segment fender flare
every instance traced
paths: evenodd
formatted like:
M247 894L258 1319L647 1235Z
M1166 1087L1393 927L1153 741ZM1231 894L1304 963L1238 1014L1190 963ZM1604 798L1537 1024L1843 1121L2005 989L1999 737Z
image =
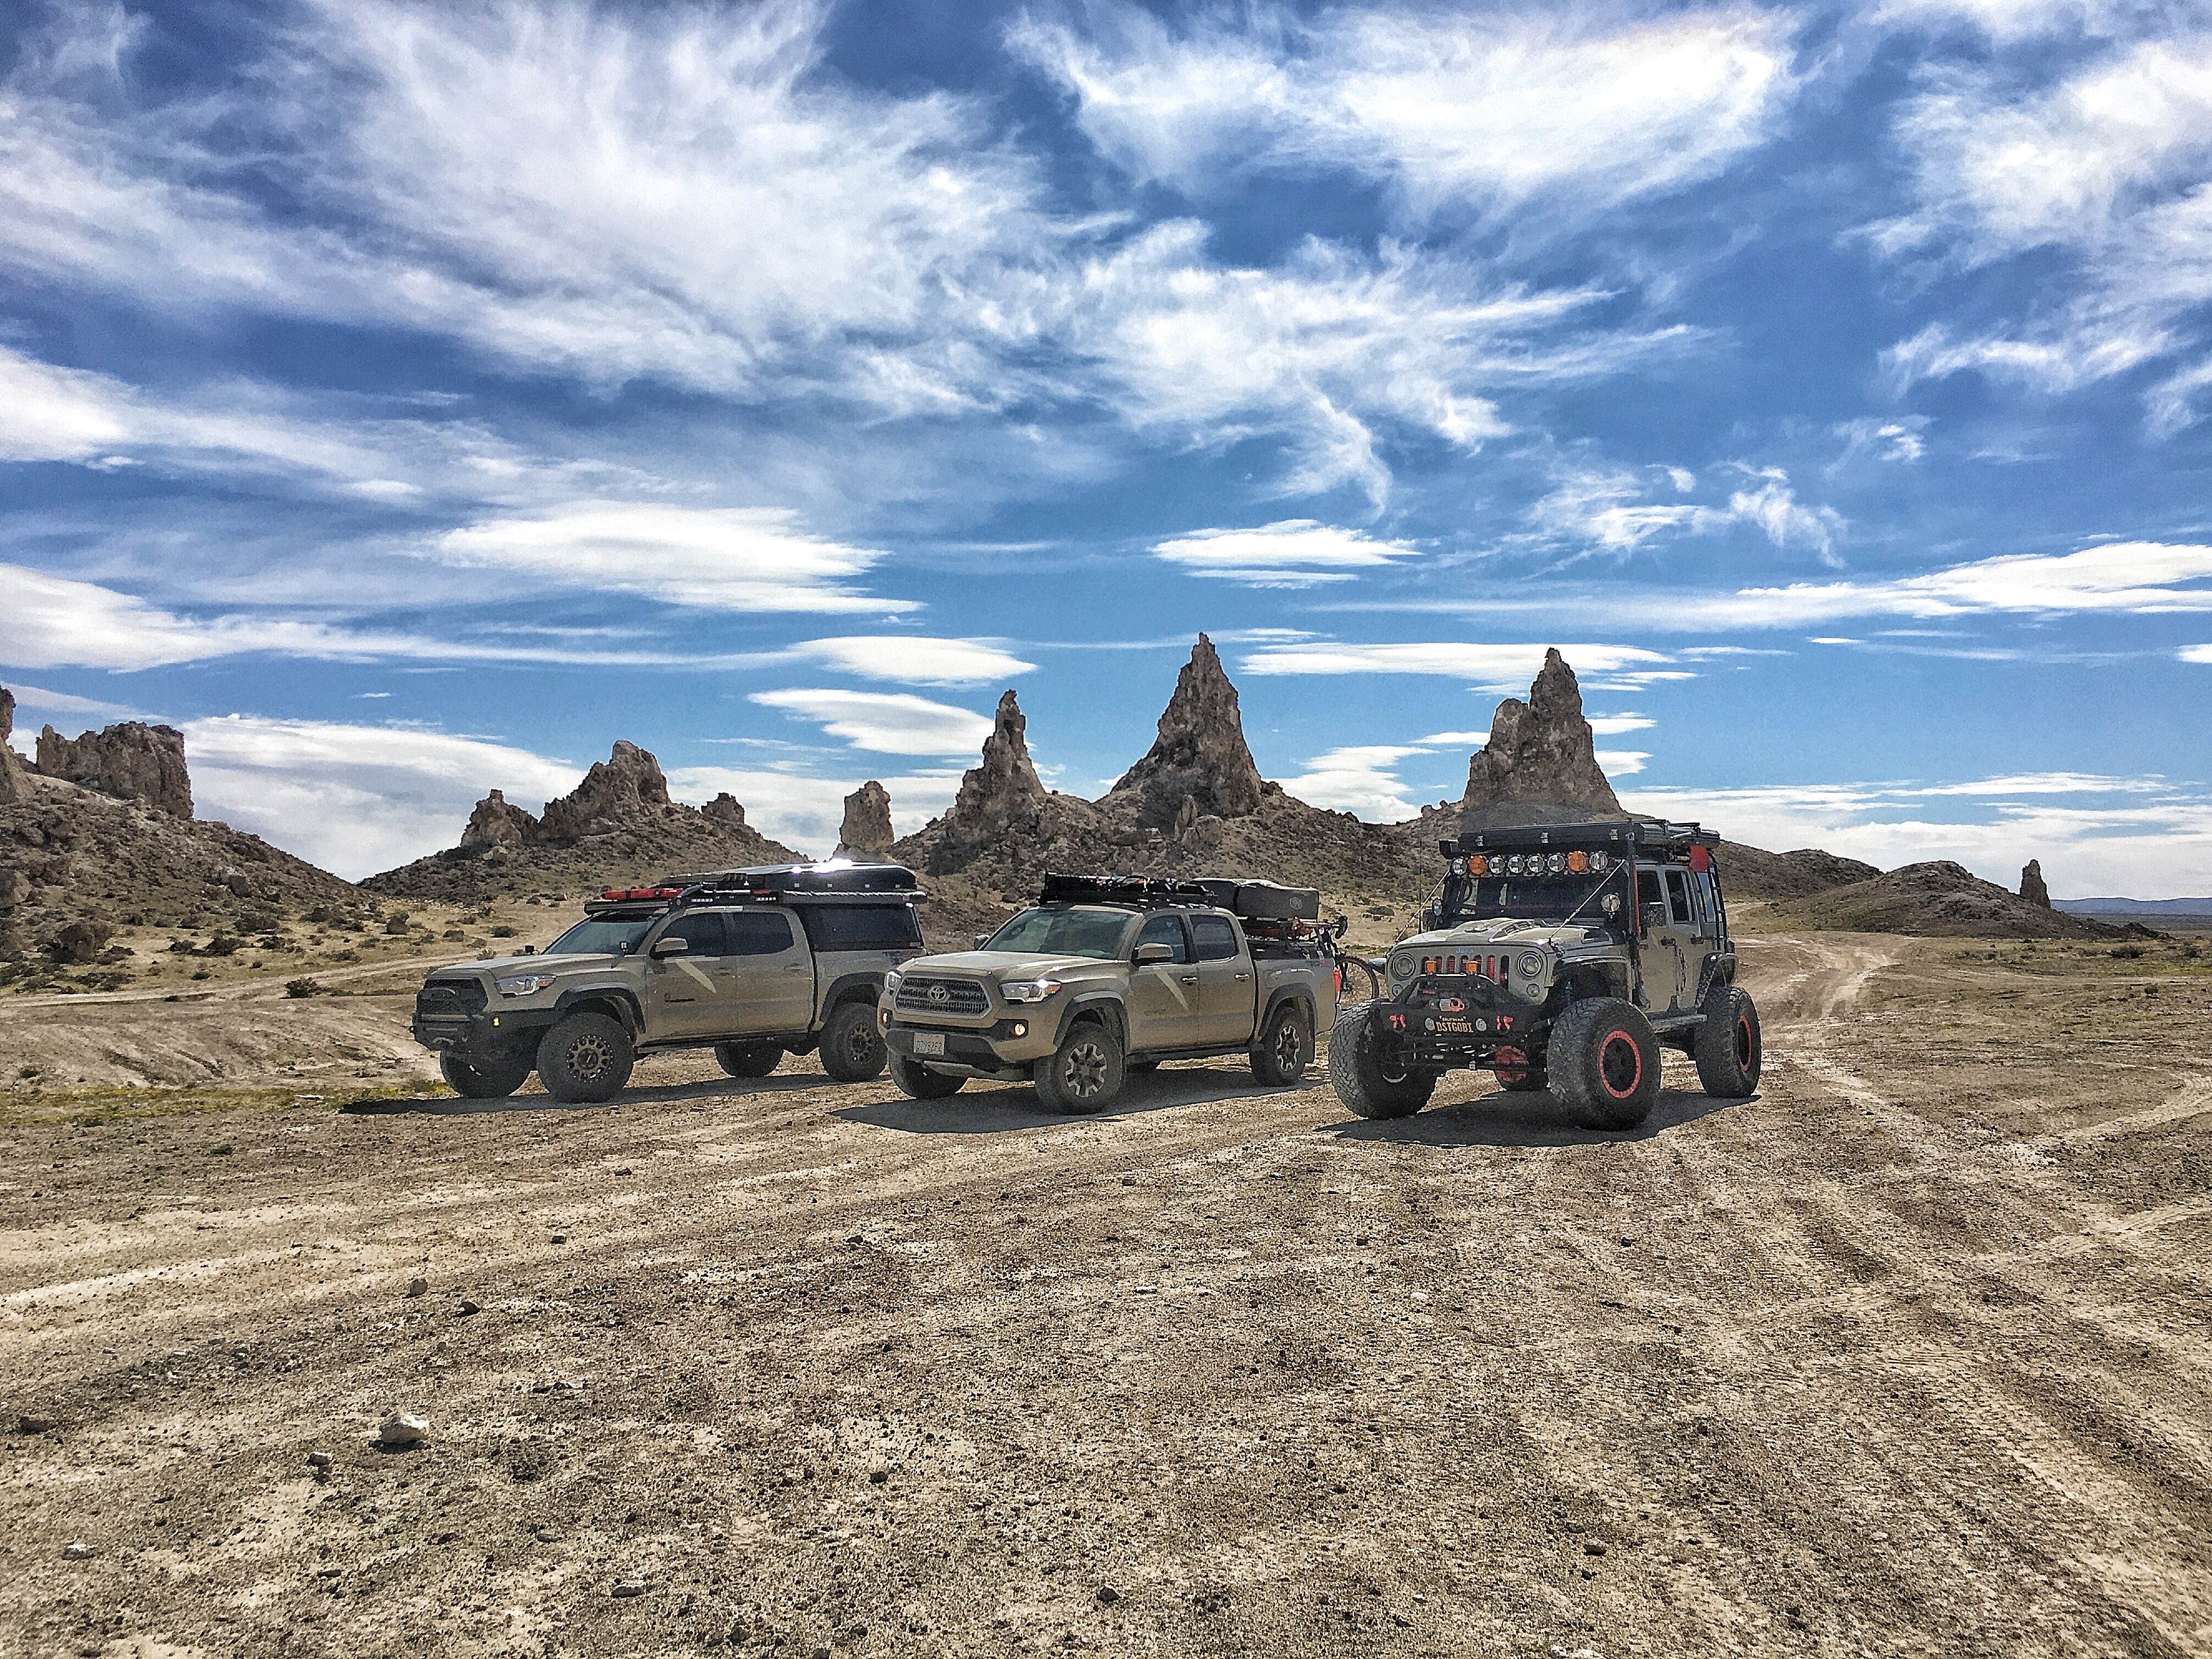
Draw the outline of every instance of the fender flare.
M883 991L884 972L861 970L842 975L831 981L818 1000L814 1024L817 1028L826 1024L830 1013L843 1002L864 1000L872 1007L879 1000Z
M611 1004L633 1042L641 1036L644 1024L641 1006L634 991L629 987L617 983L577 988L562 993L557 1000L553 1012L556 1023L574 1011L577 1006L590 1003Z
M1317 1006L1310 989L1299 986L1284 986L1273 992L1261 1015L1253 1034L1253 1040L1256 1044L1279 1009L1286 1003L1297 1005L1304 1013L1307 1021L1309 1038L1317 1043L1319 1036Z
M1127 1047L1127 1030L1125 1010L1119 995L1109 990L1079 996L1062 1009L1054 1033L1054 1047L1065 1039L1067 1031L1080 1016L1091 1013L1098 1014L1126 1050Z

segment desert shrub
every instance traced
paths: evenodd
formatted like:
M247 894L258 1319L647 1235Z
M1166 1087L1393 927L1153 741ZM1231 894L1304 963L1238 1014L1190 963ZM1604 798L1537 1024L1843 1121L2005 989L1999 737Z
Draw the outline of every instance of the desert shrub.
M303 999L328 993L327 989L312 976L303 976L286 981L285 991L288 999Z
M490 928L491 938L498 939L509 939L516 936L517 929L510 926L501 925Z

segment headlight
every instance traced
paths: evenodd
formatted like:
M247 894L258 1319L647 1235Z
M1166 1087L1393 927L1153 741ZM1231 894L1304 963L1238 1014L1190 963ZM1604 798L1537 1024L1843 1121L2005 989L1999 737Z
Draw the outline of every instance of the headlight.
M1414 958L1409 957L1394 957L1389 959L1387 970L1389 978L1395 980L1403 980L1410 976L1414 969Z
M1524 975L1533 977L1540 972L1543 965L1544 958L1541 951L1529 951L1520 954L1517 963L1518 971Z
M553 984L555 976L547 973L499 979L495 983L501 996L513 998L531 995Z
M896 994L901 982L902 975L896 971L886 972L884 983L884 990L886 994Z
M1061 988L1058 981L1048 979L1009 982L1000 986L1000 994L1006 1002L1019 1004L1042 1003L1058 993Z

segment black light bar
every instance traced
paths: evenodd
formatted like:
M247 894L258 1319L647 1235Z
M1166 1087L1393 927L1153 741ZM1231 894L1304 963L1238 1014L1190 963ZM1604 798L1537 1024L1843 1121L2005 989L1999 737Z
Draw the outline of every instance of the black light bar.
M1522 852L1540 849L1613 851L1624 854L1641 848L1685 854L1693 844L1716 848L1722 840L1720 834L1695 823L1680 823L1657 820L1631 820L1620 822L1556 825L1504 827L1472 831L1438 842L1440 853L1448 860L1476 852Z

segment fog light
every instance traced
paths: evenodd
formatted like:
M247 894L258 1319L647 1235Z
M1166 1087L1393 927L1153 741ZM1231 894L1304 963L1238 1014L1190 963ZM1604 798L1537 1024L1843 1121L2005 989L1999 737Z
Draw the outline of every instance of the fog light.
M1018 1021L1012 1024L1012 1036L1017 1038L1025 1037L1027 1034L1027 1027L1025 1023Z

